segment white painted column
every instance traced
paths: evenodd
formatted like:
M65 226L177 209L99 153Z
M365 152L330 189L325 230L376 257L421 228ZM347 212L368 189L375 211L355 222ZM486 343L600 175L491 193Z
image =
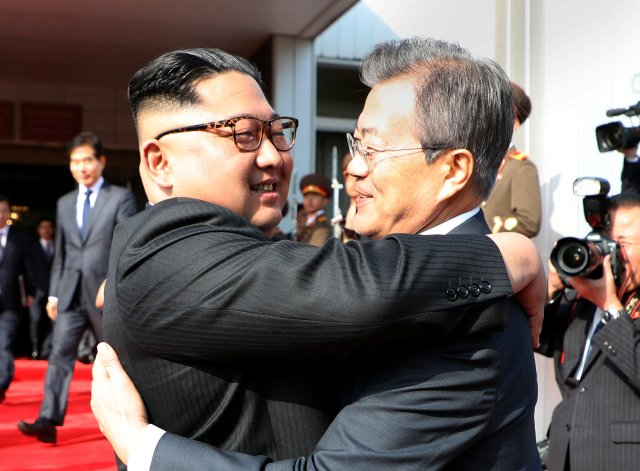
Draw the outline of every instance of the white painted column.
M316 142L315 138L316 94L316 69L313 40L284 36L274 36L273 41L273 106L277 113L298 118L300 122L295 146L293 150L295 172L298 181L293 181L289 192L295 194L298 202L302 201L298 187L300 177L314 171L315 167L315 154ZM286 233L291 229L291 211L280 226Z

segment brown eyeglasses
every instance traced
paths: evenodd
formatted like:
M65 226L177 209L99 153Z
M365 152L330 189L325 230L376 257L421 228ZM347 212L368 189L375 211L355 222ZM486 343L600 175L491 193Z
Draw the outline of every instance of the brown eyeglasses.
M265 128L269 127L268 137L276 149L280 151L288 151L294 146L298 122L297 118L287 117L277 117L270 120L266 121L253 117L235 117L230 119L183 127L163 132L155 137L158 139L170 134L198 131L211 131L226 127L231 128L235 146L241 151L254 151L260 147L264 133Z

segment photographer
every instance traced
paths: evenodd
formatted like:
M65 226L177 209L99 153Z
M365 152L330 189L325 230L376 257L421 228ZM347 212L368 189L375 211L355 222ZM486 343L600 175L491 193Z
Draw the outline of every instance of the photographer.
M549 431L550 448L547 464L549 470L637 470L640 462L640 324L639 302L640 272L640 195L621 194L608 199L609 224L603 229L608 237L618 242L622 260L616 284L611 262L611 254L603 258L602 267L603 276L595 279L585 275L565 279L570 286L566 288L555 270L551 267L548 285L549 304L546 309L539 353L554 358L556 379L563 398L554 411Z

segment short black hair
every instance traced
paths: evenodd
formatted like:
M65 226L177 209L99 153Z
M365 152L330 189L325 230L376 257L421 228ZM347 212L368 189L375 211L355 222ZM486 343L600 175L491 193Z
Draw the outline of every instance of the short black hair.
M53 217L44 215L46 216L41 216L37 218L36 223L36 227L37 227L43 222L47 221L51 223L51 224L55 226L55 221Z
M79 147L87 145L94 149L96 158L104 155L104 147L101 140L94 133L89 131L85 131L80 133L73 138L69 143L67 149L69 156L73 151L73 150Z
M640 195L633 193L622 193L613 196L609 198L609 210L626 209L640 208Z
M200 80L211 78L228 71L236 71L252 77L258 84L264 93L264 84L257 68L245 59L215 48L195 48L168 52L153 60L135 73L128 84L128 95L135 125L137 129L139 112L146 107L172 108L196 105L201 102L201 98L196 91L195 87Z

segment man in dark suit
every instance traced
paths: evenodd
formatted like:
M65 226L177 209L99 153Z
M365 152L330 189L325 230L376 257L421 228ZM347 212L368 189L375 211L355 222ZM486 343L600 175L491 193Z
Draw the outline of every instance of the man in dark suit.
M23 308L23 295L29 295L29 303L33 294L32 281L33 276L32 265L29 258L32 247L31 239L19 230L8 224L11 219L10 205L8 199L0 194L0 402L4 401L7 390L14 376L14 342L18 332L19 322ZM23 294L20 284L20 276L23 280L25 292Z
M91 326L97 339L104 339L101 310L96 307L96 297L99 287L106 277L112 237L115 226L137 212L132 191L107 183L101 175L107 162L102 143L94 133L84 132L75 137L68 146L71 173L78 184L78 189L64 195L57 202L55 252L52 266L47 313L54 322L51 352L45 381L44 398L37 420L33 423L19 422L18 427L21 432L45 442L56 442L56 427L63 424L66 411L69 385L72 377L79 341L86 327Z
M54 220L45 216L38 220L36 229L38 238L31 255L33 262L35 293L34 299L30 307L30 337L32 349L31 355L32 359L48 358L51 347L51 337L52 323L46 312L46 305L48 301L48 297L51 269L54 252Z
M438 143L423 140L432 130L414 135L417 75L408 75L402 64L373 88L350 143L354 159L349 168L358 179L356 230L379 241L343 245L332 239L320 249L287 243L246 245L240 235L258 239L256 232L247 232L231 214L188 201L163 201L137 222L119 227L110 270L107 301L113 303L113 326L126 327L111 338L148 406L149 420L175 432L215 380L188 381L189 412L166 402L172 398L159 397L158 382L143 373L159 363L153 356L174 357L236 384L251 384L236 363L233 375L211 362L247 358L240 365L254 368L262 375L256 386L268 384L266 402L291 398L294 404L312 407L313 385L302 395L291 389L292 361L261 361L266 357L298 358L383 342L389 346L350 354L340 362L347 372L342 395L346 403L313 452L313 456L276 464L281 467L337 469L438 469L449 466L476 466L480 469L537 469L538 463L533 430L533 408L536 396L535 373L527 319L520 310L503 335L477 330L463 340L452 306L493 291L494 274L483 279L462 254L470 247L483 272L494 264L473 247L479 236L450 236L441 254L437 249L429 256L435 264L440 255L447 259L444 276L435 275L434 266L418 266L432 243L446 240L415 235L429 229L443 234L476 215L465 232L477 233L479 203L489 190L512 134L513 116L508 78L496 66L475 60L454 45L422 42L402 44L426 62L436 57L446 59L432 69L421 63L418 73L440 70L453 58L460 59L448 68L446 77L456 83L460 70L465 72L464 86L453 105L447 88L438 92L435 104L456 106L466 102L466 112L435 109ZM184 452L204 445L164 433L153 456L153 469L260 469L270 459L208 449ZM156 228L161 207L164 221L188 221L187 234L204 234L198 251L185 245L181 253L195 253L189 259L196 281L179 290L179 278L157 287L164 293L154 306L135 294L162 267L158 254L177 262L177 232L167 239ZM254 82L233 72L197 82L203 104L211 102L212 118L241 113L267 118L273 113L257 90L251 93L238 87L257 88ZM270 192L282 191L283 165L290 165L288 153L274 154L284 143L265 140L253 158L256 174L247 184L266 191L260 207L249 214L236 198L236 210L265 232L278 223L278 198L266 199ZM165 175L162 170L188 164L188 154L162 154L158 141L167 135L157 114L162 107L147 105L137 119L141 140L143 174L166 193L173 192L180 177ZM132 434L121 429L116 434L105 421L118 420L117 409L101 408L100 396L112 390L99 361L94 368L94 411L117 451L126 461ZM235 443L205 436L190 436L228 449L247 452L248 445L236 441L249 429L255 442L263 425L237 415L227 428L209 432L232 433ZM284 457L296 448L278 448L278 438L298 437L298 423L266 414L276 443L275 456ZM337 371L326 377L316 363L293 364L301 379L307 370L317 375L315 388L334 385ZM226 393L213 405L217 413L196 412L206 427L229 410L233 397ZM444 323L431 316L427 329L418 321L443 301ZM419 337L397 343L401 336L412 337L397 315L401 313ZM190 150L204 146L211 136L190 136ZM199 129L177 119L175 132ZM185 367L160 367L174 378ZM382 338L375 339L373 325L384 326ZM504 307L495 302L482 303L490 311ZM238 137L234 129L213 137L224 137ZM479 82L493 89L472 92ZM305 448L314 435L309 433L301 438ZM390 57L408 57L391 47ZM234 160L239 169L249 169L247 162ZM234 96L234 102L221 105L225 95ZM460 143L449 129L462 130ZM180 141L164 144L177 151ZM211 190L209 200L224 198ZM465 266L473 272L459 277ZM135 347L126 338L139 338ZM250 391L240 389L241 398Z
M637 366L640 360L640 196L633 194L622 194L610 198L608 235L619 243L625 254L624 270L617 287L613 277L609 256L604 261L604 275L598 279L583 277L568 278L571 287L566 288L552 267L549 278L549 299L553 301L546 308L539 353L554 357L556 380L562 395L562 400L554 410L549 430L548 470L577 470L594 469L636 470L640 461L640 375Z

